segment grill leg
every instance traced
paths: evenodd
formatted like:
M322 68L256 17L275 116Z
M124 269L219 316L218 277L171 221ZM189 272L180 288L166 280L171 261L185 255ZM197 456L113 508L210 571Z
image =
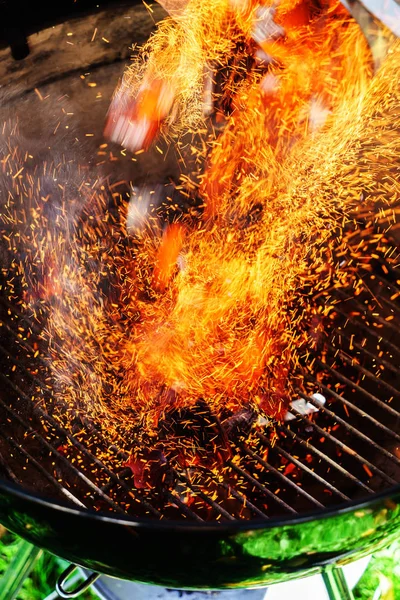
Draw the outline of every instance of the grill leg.
M322 575L328 594L330 600L355 600L352 592L348 585L344 575L343 569L334 565L328 565L322 570Z

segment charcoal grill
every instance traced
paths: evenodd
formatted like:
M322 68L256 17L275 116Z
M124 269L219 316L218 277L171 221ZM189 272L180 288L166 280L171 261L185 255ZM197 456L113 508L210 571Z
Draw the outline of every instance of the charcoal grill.
M31 542L96 573L177 588L212 589L261 586L322 571L332 594L347 594L340 566L386 544L399 533L400 521L400 273L394 252L388 257L383 224L363 229L365 239L373 235L379 240L369 258L372 269L366 272L363 292L355 298L349 290L333 291L335 306L321 352L310 352L305 358L305 377L313 390L326 397L325 405L300 389L297 393L318 410L312 418L297 413L296 420L276 425L276 439L272 440L268 428L249 437L232 434L229 443L232 452L219 476L206 469L173 469L173 477L155 490L135 488L131 470L123 465L128 457L125 448L115 446L97 425L81 417L73 430L65 430L51 412L31 402L30 388L40 386L47 399L51 394L37 367L42 360L34 344L41 328L22 311L17 301L10 302L4 292L0 305L0 354L2 362L0 396L0 519L5 526ZM51 54L44 55L41 46L49 41L31 37L31 53L20 66L6 66L14 79L7 92L7 110L12 114L18 100L23 109L65 81L87 71L94 58L82 51L55 70ZM129 29L109 58L103 42L98 65L109 63L103 81L120 72L135 30ZM67 32L82 27L88 33L108 21L108 12L99 12L94 23L83 18L57 27L50 43L56 48ZM149 34L145 8L119 6L110 8L120 18L137 17L143 39ZM118 180L136 166L122 158L111 174ZM5 243L2 254L3 288L8 276L9 255ZM101 99L94 119L104 118L109 98ZM27 88L20 85L27 72L42 65L42 72L29 73ZM89 75L101 80L100 68ZM84 149L88 156L95 146ZM93 144L102 142L94 134ZM3 241L8 236L4 226Z
M300 414L295 422L277 425L277 441L272 445L268 433L259 432L255 440L234 439L231 443L235 459L228 461L227 469L219 481L211 481L212 474L176 473L176 478L197 500L189 505L183 501L182 487L167 488L163 494L134 489L131 471L120 466L126 456L115 447L115 469L111 469L96 456L109 441L89 423L82 423L86 439L63 429L53 416L34 406L25 391L33 377L31 365L35 350L25 338L24 315L3 300L1 354L2 358L1 429L1 520L6 526L36 544L95 571L171 587L212 588L264 585L314 571L333 562L336 566L389 542L397 534L400 523L399 448L400 433L398 348L399 272L381 256L376 262L371 281L373 294L366 292L356 299L338 298L337 316L324 359L316 356L317 372L326 374L325 383L315 380L315 388L328 398L324 408L313 398L300 393L320 410L314 421ZM73 458L65 458L62 448L67 443L71 446ZM93 451L93 436L99 439ZM263 457L268 446L268 459Z

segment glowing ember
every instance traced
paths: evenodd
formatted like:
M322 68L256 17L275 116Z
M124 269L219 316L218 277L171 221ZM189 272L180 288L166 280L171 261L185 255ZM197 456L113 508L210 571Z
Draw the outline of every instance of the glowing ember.
M375 204L394 205L400 192L390 170L391 159L400 152L400 139L396 131L400 96L397 76L400 65L400 47L396 43L380 71L372 78L369 49L360 28L337 2L315 11L309 3L284 0L274 10L271 4L192 0L174 19L166 19L127 72L115 96L106 127L106 135L136 151L148 146L161 126L161 135L176 137L189 130L194 139L191 149L199 165L207 164L202 176L186 172L181 185L184 194L197 200L186 212L168 197L160 209L147 200L145 207L127 207L129 231L118 223L107 208L106 191L101 181L79 188L79 198L85 201L83 212L71 227L69 209L62 200L56 223L46 230L47 213L38 181L20 171L24 160L12 148L2 164L15 195L28 193L36 210L26 231L18 232L28 259L18 270L25 271L28 303L38 315L46 302L50 307L45 336L50 345L51 366L59 394L72 408L104 422L118 436L139 424L151 435L166 412L193 407L202 399L214 415L225 416L246 409L282 419L295 395L292 388L303 383L296 374L298 365L318 342L318 332L332 307L330 303L317 305L309 300L336 286L361 285L358 271L364 262L355 237L342 231L357 229L355 217L374 218ZM129 461L141 488L147 484L140 457ZM208 106L213 86L214 118L204 122L205 85ZM12 198L4 220L16 221ZM32 285L32 264L39 273L39 285ZM190 447L185 453L195 461L195 449ZM215 132L221 124L225 125L220 137Z

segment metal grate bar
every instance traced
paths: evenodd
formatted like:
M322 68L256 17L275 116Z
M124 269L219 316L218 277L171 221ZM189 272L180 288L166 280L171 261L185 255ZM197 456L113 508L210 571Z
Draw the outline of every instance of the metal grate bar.
M75 447L99 467L105 471L113 482L119 484L131 497L132 495L157 517L161 518L162 514L150 504L136 493L134 488L128 487L124 481L117 476L110 470L86 448L72 435L58 424L55 420L38 406L34 409L43 418L49 422L63 437L67 437ZM195 512L190 510L177 496L167 492L167 496L169 496L170 500L180 508L185 515L195 520L203 520ZM22 367L25 373L33 380L42 387L43 383L34 375L29 372L25 367ZM4 348L0 345L0 351L4 354L15 364L22 364L15 357L9 356ZM18 388L16 390L27 402L29 400L22 390ZM99 438L104 442L104 438L96 428L93 428ZM33 352L33 349L26 342L26 346ZM217 504L210 500L213 504L213 507L218 506ZM225 517L224 511L220 513ZM123 453L127 459L127 454ZM204 500L206 496L203 492ZM6 382L10 383L9 378ZM53 449L54 453L57 450Z
M393 301L396 300L400 297L400 290L398 286L400 282L400 277L398 277L396 282L390 281L380 274L379 280L385 287L387 291L391 291L391 295L390 299L382 298L385 302L389 302L393 306L396 311L400 311L400 304L397 304ZM390 269L386 262L386 266ZM394 295L397 298L392 298Z
M60 435L69 439L74 446L91 461L101 468L114 482L118 484L132 497L139 502L148 510L153 513L154 516L161 517L161 513L145 500L136 494L134 490L126 485L124 481L120 479L88 450L71 434L65 430L49 415L36 405L35 410L39 415L50 423L52 427L57 430ZM85 478L93 489L103 497L103 491L78 470L42 436L34 431L36 439L48 447L54 455L58 457L78 475ZM22 390L8 378L1 374L0 376L6 383L12 387L17 394L29 403L31 401ZM2 401L0 401L12 415L22 422L20 416L11 409ZM103 499L108 498L113 502L105 493ZM26 427L31 427L24 422L23 422Z
M227 463L231 468L239 474L250 483L259 489L265 495L269 497L276 502L283 508L287 511L292 514L297 514L297 511L289 505L278 496L272 492L265 486L264 486L256 479L249 473L233 463L230 459Z
M117 475L117 477L121 479L125 478L127 479L131 477L132 473L131 469L128 467L124 467ZM114 487L115 483L115 482L110 479L109 479L107 483L103 484L100 489L105 493L107 493Z
M12 304L6 297L2 296L0 298L0 303L6 307L12 312L14 316L21 320L23 322L28 322L30 330L40 335L41 331L36 321L29 318L29 316L23 314L19 307Z
M351 473L331 458L317 448L307 440L305 440L297 433L295 434L288 426L278 425L277 428L283 433L290 436L294 440L307 450L326 462L332 467L336 469L343 475L364 490L369 493L374 493L373 490L366 485Z
M238 492L231 486L225 482L218 479L212 472L207 470L207 475L215 481L218 485L223 487L227 491L244 506L250 508L258 517L267 518L269 517L244 496ZM188 515L195 517L199 522L204 520L188 508L174 492L167 492L168 498L169 496L172 502L177 502L182 509L186 511ZM120 449L118 450L126 460L129 457ZM177 470L173 469L174 473L178 479L180 474L179 474ZM132 473L128 467L127 472ZM201 468L202 471L207 469ZM196 467L197 471L200 467Z
M38 406L36 409L42 417L49 421L60 433L69 439L80 451L93 459L96 464L105 470L109 476L111 480L119 480L116 482L132 495L133 489L127 487L124 481L120 479L94 456L68 432L60 427L58 423L55 421ZM197 490L188 481L185 481L195 494L202 498L205 502L211 506L223 517L233 519L232 516L204 493ZM177 496L168 492L168 496L173 503L178 505L185 514L196 520L202 520L195 512L190 510ZM25 373L41 387L44 386L42 382L24 367L23 368ZM14 357L9 355L4 348L0 345L0 352L2 352L16 364L18 360ZM34 354L34 350L27 341L22 340L26 349ZM97 435L103 442L105 440L98 430L94 428ZM162 514L149 504L152 511L156 511L159 518ZM183 475L175 471L176 476L182 479ZM47 367L49 362L42 358L43 363ZM11 328L10 332L16 337L19 337ZM266 516L255 507L253 508L264 516ZM138 498L142 503L146 502L143 498ZM20 391L21 395L24 392Z
M389 298L379 296L379 300L383 302L394 312L399 312L399 306ZM388 290L391 286L388 285L386 281L385 280L384 284Z
M214 480L219 486L221 486L228 491L244 506L246 506L251 509L254 513L263 518L268 518L268 516L252 503L244 496L238 492L231 486L225 482L218 479L211 471L207 471L208 476ZM171 492L166 492L173 503L177 502L184 512L194 518L200 521L204 520L195 513L196 512L190 510L180 499L177 495ZM128 456L122 449L116 448L121 457L126 460ZM175 475L178 479L180 475L176 469L172 469ZM98 430L95 430L101 440L104 441L104 439ZM132 472L128 468L129 473Z
M201 490L196 488L198 487L191 483L189 479L182 473L177 473L178 478L182 481L194 492L196 496L201 498L204 502L213 508L219 515L224 517L228 520L235 520L235 517L234 517L222 507Z
M68 438L75 447L90 460L106 472L108 476L121 486L131 497L134 496L136 500L142 503L144 507L155 515L153 516L161 517L161 513L150 504L140 497L110 470L68 432L64 429L51 417L38 406L35 409L37 413L54 427L62 437ZM108 498L113 503L112 499L103 493L101 489L79 471L52 446L41 436L36 431L34 436L51 449L52 453L60 458L67 465L74 470L75 474L85 478L90 483L90 487L98 493L103 499ZM0 377L9 385L13 388L13 390L27 402L31 402L25 393L15 384L8 378L0 373ZM7 407L8 411L20 421L19 415ZM1 401L2 404L7 405Z
M242 448L260 464L264 466L267 470L271 472L278 478L286 485L294 490L313 504L319 507L323 507L323 504L318 501L311 495L282 473L271 465L245 444L241 444ZM259 433L258 436L262 440L264 444L271 448L275 447L268 441L266 437Z
M400 442L400 435L392 430L348 400L327 386L310 374L305 374L305 377L317 385L332 397L349 407L355 412L371 423L379 429ZM364 392L364 390L341 374L337 374L336 378L361 392ZM315 363L321 365L334 375L336 375L336 371L326 363L324 363L318 359L316 359ZM373 400L376 398L372 395L365 391L364 395Z
M351 338L353 337L343 330L338 329L337 334L347 339L353 347L358 349L361 353L371 358L375 362L382 364L386 368L391 371L396 375L400 374L395 366L384 359L376 355L353 339ZM387 343L387 340L380 337L378 339L382 342ZM331 344L331 348L337 352L338 349ZM399 393L398 389L396 393Z
M197 521L198 522L204 522L204 520L196 513L189 508L179 497L176 493L172 492L168 492L166 495L171 503L176 505L182 512L184 514L188 517Z
M58 460L63 463L65 467L73 473L77 477L85 483L88 488L111 506L115 510L120 513L127 514L119 506L115 504L113 500L103 493L101 489L99 488L80 471L73 466L68 460L59 453L36 431L17 414L14 412L0 398L0 404L8 413L11 416L19 422L25 429L28 432L44 446L50 452L57 457ZM4 376L0 375L3 380ZM30 453L28 457L31 457Z
M172 502L179 505L183 512L187 515L197 520L202 520L196 513L192 511L175 495L169 493L169 496ZM191 486L192 491L198 495L224 517L227 518L228 513L216 503L207 497L207 496L203 491L200 495L198 490L192 487ZM266 518L266 515L246 499L240 498L239 493L230 488L232 495L235 495L236 499L247 505L259 516ZM79 450L84 453L88 453L89 452L66 431L62 430L62 434L70 439L75 444L73 445L79 444ZM60 430L60 426L43 411L38 406L38 409L42 417L48 420L50 419L51 424ZM41 387L44 385L36 376L31 373L24 367L23 368L25 373ZM17 358L9 356L4 348L0 344L0 352L3 351L3 353L15 363L17 363ZM25 348L33 354L34 350L29 343L23 340ZM100 439L104 441L103 436L94 428L95 432ZM99 466L105 469L105 466L98 460ZM45 366L48 366L48 362L43 359ZM15 337L17 332L12 331ZM179 477L181 475L176 473ZM222 484L226 486L228 484Z
M387 321L378 314L371 311L367 304L363 304L358 300L354 297L352 297L351 300L354 304L362 313L366 313L371 316L371 319L388 328L392 330L397 334L400 333L400 329L391 321ZM343 290L337 289L338 293L342 298L346 297L348 299Z
M242 494L236 490L230 485L224 481L219 479L216 475L207 469L202 468L197 466L196 469L199 470L206 470L209 477L213 479L214 482L221 486L239 502L244 507L248 507L255 514L260 517L267 519L270 517L262 511Z
M313 421L305 417L295 408L291 408L291 411L296 413L298 419L310 426L323 437L328 439L352 457L363 466L364 464L373 472L374 472L391 485L395 485L398 483L378 467L377 467L362 455L327 431L323 429Z
M276 450L283 456L288 460L315 479L326 488L330 490L337 495L343 500L348 501L350 497L347 496L334 486L328 482L323 478L309 468L296 458L286 451L277 443L272 444L262 433L258 433L258 437L267 445L272 449L272 448ZM308 494L303 490L301 491L311 498L313 497Z
M341 351L340 350L337 354L344 362L362 374L376 383L380 386L384 386L393 396L400 395L400 391L392 386L384 380L377 377L367 369ZM396 410L391 406L368 392L358 384L351 382L356 389L360 388L359 391L369 395L371 400L385 410L397 418L400 417L400 412Z
M161 517L161 513L145 500L138 495L134 489L126 485L124 481L116 476L114 472L112 471L75 438L75 437L57 423L51 416L46 413L38 406L36 409L40 416L46 420L63 436L69 439L74 446L92 462L106 473L114 482L122 487L129 495L137 500L151 512L156 516Z
M34 374L29 371L21 360L14 356L9 354L5 348L0 343L0 352L11 362L15 365L18 365L24 373L27 376L42 389L44 394L49 394L49 391L45 387L42 381ZM91 422L79 415L79 417L90 432L95 434L99 440L107 446L108 444L99 430ZM11 332L18 342L22 342L25 349L33 355L35 351L31 345L25 340L20 339L16 333L6 325L4 326ZM127 454L115 446L116 455L125 460L128 458ZM38 355L37 360L43 364L46 368L50 368L49 361L42 356ZM61 399L57 399L57 403L65 408L69 408L66 404L61 402ZM0 326L5 324L1 321L0 321Z
M180 499L178 495L172 491L163 490L163 492L172 504L177 506L185 515L198 521L201 522L204 520L198 515L189 509L184 502ZM132 474L131 468L127 467L121 472L116 477L120 480L124 481L123 477L128 474L130 478ZM100 488L105 492L110 491L115 484L116 486L115 481L111 479L104 485ZM123 450L118 450L118 452L124 460L128 459L128 454L122 451ZM143 499L144 503L146 501Z
M387 268L389 272L393 273L397 278L400 278L400 270L390 263L383 257L380 257L377 259L379 263Z
M394 455L385 449L380 446L373 440L363 433L348 423L343 419L335 413L319 402L310 396L306 394L299 389L296 389L297 393L308 402L309 402L322 411L327 414L337 422L341 424L347 431L351 432L359 438L368 443L375 450L379 452L396 464L400 466L400 460ZM318 383L316 379L316 383Z
M86 508L85 504L83 503L66 488L63 486L33 457L19 444L15 442L13 438L4 434L0 428L0 436L3 440L9 444L33 465L48 481L58 489L58 491L75 504L83 508Z
M32 353L32 357L35 353L33 348L30 344L28 340L23 338L20 332L17 332L6 323L4 321L0 321L0 332L3 327L9 333L13 336L14 340L19 348L22 347L26 349L28 353ZM51 368L50 361L41 355L39 354L35 359L42 364L46 368ZM10 353L7 353L7 357L15 361L18 360L16 357L10 355ZM76 364L72 358L71 359L71 364ZM55 344L56 347L61 347L57 344Z
M269 518L267 514L262 511L243 495L238 492L231 486L225 482L217 482L226 490L237 500L241 503L244 508L248 507L253 513L259 517L267 519Z
M35 411L43 418L49 422L63 437L67 437L75 447L99 467L104 470L114 483L119 485L131 496L140 502L152 513L159 518L163 515L144 499L137 494L134 488L127 486L125 482L109 469L77 440L74 436L60 426L57 422L38 406ZM189 516L195 520L202 520L199 516L191 510L174 495L167 493L171 501L179 507L186 516ZM24 371L41 386L44 384L24 368ZM19 388L15 390L26 400L29 398ZM6 352L0 344L0 352ZM14 357L10 357L13 362L17 362ZM102 442L105 439L101 435ZM96 430L99 437L99 432ZM57 450L53 449L54 453ZM9 384L10 382L7 378Z
M334 311L343 316L346 320L357 327L362 329L370 336L374 337L380 341L382 341L390 348L396 353L400 353L400 348L387 339L382 337L382 335L376 331L373 327L369 327L364 321L360 320L359 321L354 318L347 313L340 309L337 303L334 308Z

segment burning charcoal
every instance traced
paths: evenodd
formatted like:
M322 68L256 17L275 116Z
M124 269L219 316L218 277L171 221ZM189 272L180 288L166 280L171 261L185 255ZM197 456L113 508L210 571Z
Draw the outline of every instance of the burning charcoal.
M199 402L192 409L170 410L159 423L157 439L147 438L146 445L133 452L124 466L129 467L133 474L135 487L139 489L151 488L160 489L174 485L173 465L180 470L195 468L205 469L213 467L217 464L223 464L231 455L226 433L216 417L212 414L205 403Z
M176 448L171 451L181 467L189 467L195 464L207 467L216 460L222 462L231 455L226 433L219 420L211 411L204 401L199 401L193 408L174 410L168 412L160 423L160 428L167 445L172 439L176 439Z
M242 409L231 416L222 421L221 424L228 438L231 439L243 436L244 437L248 435L257 417L256 413L249 409Z
M160 450L153 448L148 448L144 447L136 452L132 453L127 462L123 466L130 468L133 475L135 487L139 489L154 488L161 488L167 486L173 478L171 471L164 453Z
M130 90L121 85L114 97L110 107L104 132L105 136L114 142L119 144L133 152L148 148L155 137L162 122L167 116L171 109L174 101L174 90L168 82L157 78L152 79L149 73L138 91L136 96L132 98Z

